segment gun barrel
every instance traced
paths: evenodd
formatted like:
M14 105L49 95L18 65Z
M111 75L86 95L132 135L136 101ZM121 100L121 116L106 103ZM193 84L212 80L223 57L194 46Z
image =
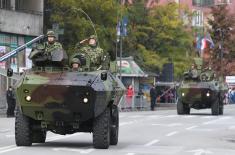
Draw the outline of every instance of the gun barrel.
M44 38L44 35L41 35L37 37L23 45L15 49L10 52L7 53L1 57L0 58L0 62L4 61L12 56L25 49L30 45L34 43L39 41L40 40Z

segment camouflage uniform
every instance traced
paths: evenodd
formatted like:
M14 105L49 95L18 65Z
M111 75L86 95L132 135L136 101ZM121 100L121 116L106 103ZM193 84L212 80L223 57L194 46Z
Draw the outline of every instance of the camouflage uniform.
M29 56L29 59L33 60L33 62L35 66L39 66L43 65L45 66L53 64L50 62L59 62L63 64L63 66L65 66L67 59L67 54L63 49L62 45L54 40L51 41L53 42L49 42L49 41L39 44L37 44L36 48L33 48ZM55 40L55 35L53 31L48 31L47 36L48 37L53 37ZM41 62L40 63L40 64L37 63Z
M45 52L49 53L55 50L56 49L62 49L62 45L58 42L54 41L54 43L49 43L48 41L44 44L45 50ZM55 35L53 31L48 31L47 33L47 37L54 37L55 39Z
M86 45L82 47L81 48L81 43L78 48L78 52L81 53L82 53L87 57L88 57L90 62L89 67L91 70L95 70L100 68L101 69L105 69L105 70L109 69L109 57L100 47L99 48L97 44L93 46L91 45ZM97 42L97 40L96 36L92 36L88 39L95 39Z

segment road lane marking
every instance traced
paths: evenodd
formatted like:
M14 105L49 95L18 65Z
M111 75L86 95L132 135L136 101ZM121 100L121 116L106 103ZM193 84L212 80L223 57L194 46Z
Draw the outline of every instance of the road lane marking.
M169 137L175 135L179 133L178 131L174 131L174 132L169 133L165 136Z
M6 135L7 138L11 138L16 136L15 135Z
M9 146L1 147L0 150L0 154L13 151L16 150L18 150L26 147L18 147L15 145L11 145ZM52 141L64 139L76 136L82 135L85 133L78 133L74 134L65 136L58 136L52 137L47 139L46 142L51 142Z
M14 146L14 147L8 149L2 150L1 149L0 154L12 151L17 150L24 148L25 147L18 147Z
M199 126L193 126L186 128L186 130L191 130L197 128Z
M5 149L9 149L10 148L15 147L15 145L12 145L8 146L0 147L0 151Z
M88 154L94 151L96 149L77 149L63 148L54 148L51 150L56 151L62 151L73 152L77 152L83 154Z
M210 154L214 153L209 150L199 149L195 150L193 150L187 151L185 152L194 153L194 155L203 155Z
M8 129L2 129L4 130L0 130L0 133L10 132L12 130Z
M147 146L152 146L152 145L157 143L161 140L156 139L152 141L151 141L148 143L143 146L149 147Z
M158 126L167 127L171 127L182 126L184 124L179 123L165 124L158 124L154 123L156 124L150 124L153 126Z
M220 121L225 120L231 119L231 117L229 116L225 117L223 117L210 121L209 121L202 123L203 125L214 124Z
M125 155L135 155L135 153L128 153Z

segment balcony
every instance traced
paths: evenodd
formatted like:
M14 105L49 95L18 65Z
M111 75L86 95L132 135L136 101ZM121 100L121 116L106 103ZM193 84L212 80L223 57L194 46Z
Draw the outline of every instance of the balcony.
M39 13L27 12L21 12L10 10L0 9L0 32L12 33L17 34L33 36L37 36L43 33L43 15Z
M193 5L193 6L202 7L210 7L214 5L215 4L215 0L194 0L192 1Z

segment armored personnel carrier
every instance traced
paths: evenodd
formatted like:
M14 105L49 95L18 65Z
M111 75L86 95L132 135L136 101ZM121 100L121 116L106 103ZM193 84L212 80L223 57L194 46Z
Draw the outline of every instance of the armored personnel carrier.
M195 58L192 67L189 71L184 73L184 79L181 84L179 89L178 90L178 95L179 97L177 105L177 111L179 115L188 114L190 114L190 108L193 108L198 110L200 109L204 109L211 108L212 115L222 115L223 111L224 103L223 103L227 89L226 85L221 79L217 77L214 71L209 67L203 69L202 67L202 63L203 63L201 58Z
M30 146L34 143L45 143L47 130L60 135L72 134L78 132L84 132L93 133L93 144L95 148L102 149L107 149L111 145L117 145L118 141L119 117L118 104L125 90L125 88L120 80L108 70L91 70L89 67L89 57L82 56L77 58L82 58L81 62L83 63L80 69L76 71L72 70L67 64L67 57L65 53L62 49L56 49L49 54L44 54L40 46L39 46L32 51L30 56L32 59L34 64L33 68L24 72L21 79L18 82L15 89L17 102L18 106L15 123L15 138L17 146ZM8 76L12 76L12 70L8 70Z

